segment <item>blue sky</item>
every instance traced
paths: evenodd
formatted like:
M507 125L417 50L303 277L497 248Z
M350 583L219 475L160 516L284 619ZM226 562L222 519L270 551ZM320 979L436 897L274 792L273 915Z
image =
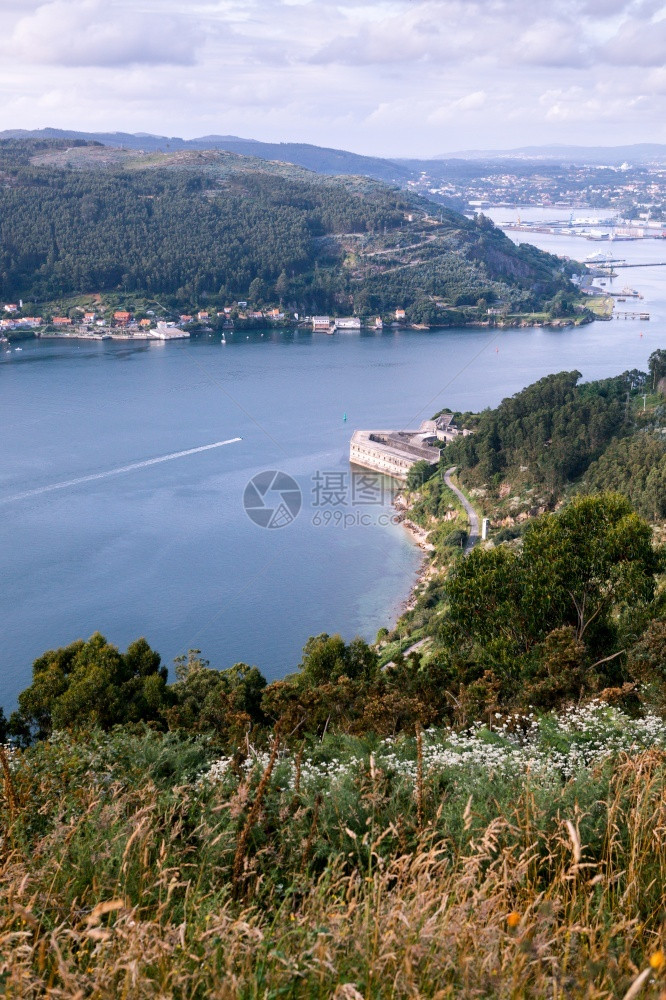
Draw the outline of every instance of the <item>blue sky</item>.
M666 140L666 7L651 0L472 0L377 0L371 3L348 0L199 0L187 4L173 0L1 0L0 128L54 127L148 132L189 137L214 133L270 140L306 141L380 155L428 156L468 148L489 148L553 142L600 144Z

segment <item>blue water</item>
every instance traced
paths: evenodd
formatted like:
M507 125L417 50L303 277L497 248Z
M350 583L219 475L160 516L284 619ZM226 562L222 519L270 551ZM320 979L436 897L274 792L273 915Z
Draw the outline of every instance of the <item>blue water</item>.
M29 682L32 660L44 651L99 630L121 647L143 634L167 661L195 646L218 668L241 660L258 665L268 678L277 678L297 666L304 641L319 630L373 638L378 628L394 620L417 572L421 556L400 525L390 523L389 497L363 510L367 524L317 524L315 473L348 474L348 441L354 427L411 427L443 406L468 410L490 406L550 371L577 368L589 379L644 365L652 348L665 345L666 293L660 269L627 272L621 281L645 289L651 323L597 323L577 330L460 330L328 336L297 331L230 336L226 345L212 339L153 344L39 341L0 354L0 615L1 626L0 703L11 709L18 692ZM255 525L242 508L247 480L266 469L282 470L296 479L303 493L303 508L292 524L271 531ZM106 476L119 468L237 437L242 441ZM347 492L337 510L358 517ZM38 493L43 488L81 478L88 481ZM577 241L582 255L595 245ZM664 257L661 243L650 248Z

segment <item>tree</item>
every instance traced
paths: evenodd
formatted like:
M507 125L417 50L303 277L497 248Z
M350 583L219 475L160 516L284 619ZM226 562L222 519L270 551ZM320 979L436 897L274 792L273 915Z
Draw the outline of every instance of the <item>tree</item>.
M19 695L19 709L10 718L10 733L25 743L50 736L53 730L71 727L108 729L117 724L144 721L161 721L163 712L169 703L169 694L166 687L167 669L160 666L160 658L143 639L136 640L123 655L99 633L94 633L88 641L79 640L64 648L48 651L33 663L33 683Z
M408 490L412 491L417 490L434 475L437 470L437 466L432 464L425 460L420 460L412 465L408 471L406 486Z
M240 662L226 670L219 671L208 667L207 661L199 659L197 650L190 650L187 657L178 657L177 674L178 680L171 688L173 706L166 712L170 728L180 728L189 731L214 733L217 737L226 742L240 739L252 726L265 721L261 701L266 684L266 680L257 668Z
M649 356L648 363L648 368L651 379L652 390L656 391L659 381L666 376L666 350L662 349L657 349Z
M275 284L275 292L281 305L287 295L289 290L289 282L286 271L283 268Z
M455 566L445 586L449 607L443 633L448 642L470 652L481 662L488 662L506 679L519 677L527 662L524 658L553 631L570 626L575 643L583 642L594 655L603 656L612 651L614 634L613 613L621 608L642 605L653 599L655 584L654 577L662 562L652 545L651 527L634 513L628 501L617 493L577 497L559 513L542 516L527 528L520 553L503 545L489 551L478 549Z
M318 685L336 681L343 677L353 680L371 681L378 669L378 654L362 639L358 637L354 639L347 645L340 635L329 636L326 632L317 636L310 637L305 645L300 669L299 682L306 686L314 687Z
M536 594L543 591L550 608L545 620L554 628L562 624L573 625L577 639L583 640L591 627L608 627L612 610L620 606L649 602L655 594L654 574L660 569L660 560L652 545L652 533L648 524L636 515L627 499L619 494L606 493L579 497L557 514L544 515L525 532L522 559L525 565L527 586Z
M265 282L259 277L255 277L251 282L249 286L249 298L253 305L262 305L266 295L266 291Z

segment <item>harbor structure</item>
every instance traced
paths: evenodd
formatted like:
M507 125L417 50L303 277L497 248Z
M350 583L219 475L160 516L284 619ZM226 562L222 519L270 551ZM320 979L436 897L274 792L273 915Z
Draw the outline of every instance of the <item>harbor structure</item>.
M405 481L412 465L420 461L425 461L432 465L438 464L441 451L438 442L449 442L463 432L453 424L453 414L445 413L431 420L423 421L418 430L356 430L352 436L350 444L350 463Z

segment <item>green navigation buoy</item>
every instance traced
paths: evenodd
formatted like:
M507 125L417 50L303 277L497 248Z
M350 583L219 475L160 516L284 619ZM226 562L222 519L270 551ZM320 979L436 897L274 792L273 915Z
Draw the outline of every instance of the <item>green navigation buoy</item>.
M347 420L347 416L346 411L343 415L343 422L346 422Z

